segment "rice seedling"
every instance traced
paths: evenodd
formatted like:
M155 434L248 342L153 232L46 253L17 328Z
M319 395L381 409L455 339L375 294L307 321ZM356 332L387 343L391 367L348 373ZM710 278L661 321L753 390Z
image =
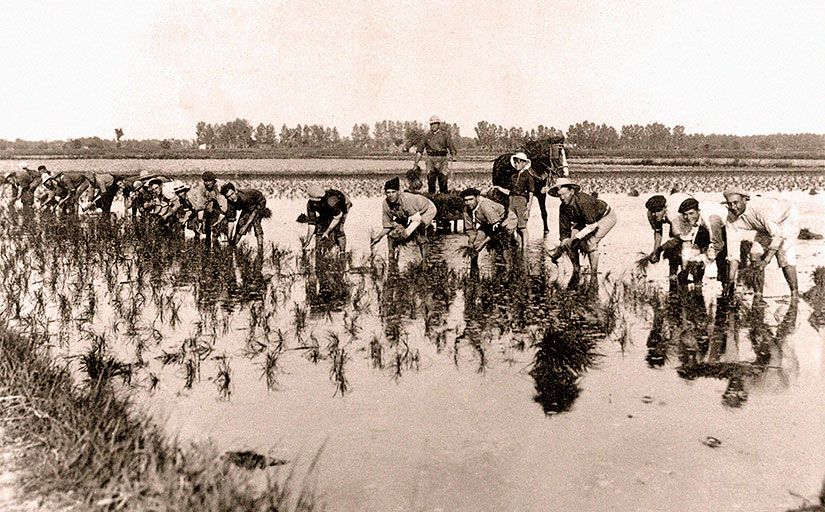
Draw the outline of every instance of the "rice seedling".
M301 306L296 302L293 309L294 314L293 319L293 325L296 335L302 333L306 328L307 313L307 309Z
M383 354L383 346L377 335L373 335L370 341L369 346L369 357L372 362L372 366L375 368L383 369L384 365L382 356Z
M224 354L214 358L217 362L218 370L216 376L212 379L218 388L221 399L228 400L231 395L231 368L230 368L227 356Z

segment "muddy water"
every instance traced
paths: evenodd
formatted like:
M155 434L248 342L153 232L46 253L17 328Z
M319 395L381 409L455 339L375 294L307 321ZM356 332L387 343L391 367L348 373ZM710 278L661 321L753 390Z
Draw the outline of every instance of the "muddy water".
M551 234L543 238L537 206L533 205L528 256L515 272L503 270L483 255L478 274L471 274L461 252L463 234L440 236L432 242L433 265L420 268L415 248L404 248L397 273L385 270L383 242L369 260L368 237L380 224L380 197L356 197L347 224L348 243L353 252L351 269L326 268L309 281L301 264L298 238L306 229L293 221L304 209L304 200L271 199L273 217L264 223L268 252L261 266L251 256L218 251L207 257L196 250L144 270L150 283L133 329L126 326L108 294L101 291L90 324L109 339L111 353L136 367L132 380L138 402L183 440L210 440L224 450L250 449L288 460L300 476L318 453L317 466L311 480L332 510L780 510L816 497L825 472L822 339L807 301L790 302L780 270L768 267L765 308L751 307L747 292L742 306L730 311L716 301L720 290L711 267L703 290L671 299L654 291L667 282L664 264L651 268L645 280L631 278L634 259L653 244L641 197L606 194L601 196L618 211L619 223L602 243L600 300L563 290L569 275L569 263L556 269L547 263L547 251L556 245L557 200L550 198ZM825 228L823 197L798 192L782 194L799 205L803 226L822 234ZM799 241L801 290L811 289L811 270L822 261L823 241ZM134 266L117 272L125 303L141 272ZM56 349L69 358L88 349L86 341ZM592 353L571 356L572 348L592 342ZM282 257L274 257L269 242L274 243Z
M316 484L333 510L716 510L720 509L777 510L802 503L794 494L815 498L825 472L821 393L823 388L822 335L807 322L811 311L806 302L790 305L779 269L769 267L766 288L768 303L761 322L728 318L724 349L698 359L729 366L756 361L761 349L751 342L755 332L767 332L774 343L766 370L740 378L680 375L685 348L673 339L648 347L653 324L670 323L665 331L673 335L688 314L677 307L630 306L628 298L619 307L625 330L599 339L596 364L582 372L576 397L559 412L536 401L538 384L530 372L547 310L527 307L555 275L539 262L556 237L543 238L535 205L526 273L530 278L503 277L482 257L483 300L467 278L466 263L459 254L462 235L442 236L433 246L441 280L421 281L420 275L403 273L414 266L418 255L411 247L401 255L401 280L418 281L412 290L397 282L380 284L381 300L369 282L365 286L368 307L355 340L346 334L345 312L310 312L304 337L317 337L323 350L331 333L338 333L346 350L346 393L341 394L328 361L311 362L306 350L288 351L280 359L274 389L268 391L258 363L240 356L242 335L232 328L223 343L233 371L231 400L219 400L213 383L203 382L184 392L174 378L143 398L147 405L184 439L210 439L225 449L252 449L292 460L300 468L321 449ZM619 211L619 224L602 246L602 269L614 278L627 274L639 250L648 250L651 242L641 199L609 195L604 198ZM366 259L369 233L379 224L379 198L358 198L347 223L348 238L356 262ZM296 250L301 227L292 222L304 206L301 201L281 201L265 232L280 245ZM791 194L802 210L802 225L823 232L822 198ZM823 242L800 242L801 289L811 287L810 273L821 257ZM713 310L718 290L711 268L700 303ZM377 368L368 346L373 337L384 342L384 368ZM294 309L282 305L282 329L294 331ZM714 315L705 311L690 326L714 326ZM290 300L302 305L307 297L300 280ZM412 350L417 358L393 366L392 357ZM653 268L648 279L664 285L666 269ZM363 275L338 275L356 289ZM475 343L459 336L472 327L478 335ZM404 289L402 296L391 297L396 286ZM563 263L558 278L564 281L567 269ZM477 304L468 309L468 293Z

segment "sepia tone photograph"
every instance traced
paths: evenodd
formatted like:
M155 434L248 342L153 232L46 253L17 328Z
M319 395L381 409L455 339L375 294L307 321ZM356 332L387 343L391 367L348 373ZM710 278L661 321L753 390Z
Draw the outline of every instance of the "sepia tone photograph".
M156 511L296 512L705 511L825 512L825 3L818 1L566 1L208 1L0 0L0 511Z

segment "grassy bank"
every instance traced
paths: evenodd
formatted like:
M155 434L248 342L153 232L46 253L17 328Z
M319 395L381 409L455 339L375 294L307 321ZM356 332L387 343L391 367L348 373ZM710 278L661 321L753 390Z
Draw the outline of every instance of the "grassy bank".
M96 381L75 383L67 370L54 362L48 354L46 339L19 335L0 326L0 420L7 439L27 446L19 466L25 496L47 496L49 501L77 510L257 511L318 510L320 506L305 485L293 493L288 491L300 483L290 476L280 479L268 469L257 471L254 478L209 447L202 446L184 447L169 439L151 420L135 412L128 398L116 390L105 361L99 361L99 377Z

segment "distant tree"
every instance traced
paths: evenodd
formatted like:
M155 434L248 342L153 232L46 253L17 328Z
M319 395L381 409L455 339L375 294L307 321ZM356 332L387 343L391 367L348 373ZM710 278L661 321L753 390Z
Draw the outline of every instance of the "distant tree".
M123 129L121 128L115 128L116 144L116 145L119 149L121 147L121 143L120 141L124 134Z

